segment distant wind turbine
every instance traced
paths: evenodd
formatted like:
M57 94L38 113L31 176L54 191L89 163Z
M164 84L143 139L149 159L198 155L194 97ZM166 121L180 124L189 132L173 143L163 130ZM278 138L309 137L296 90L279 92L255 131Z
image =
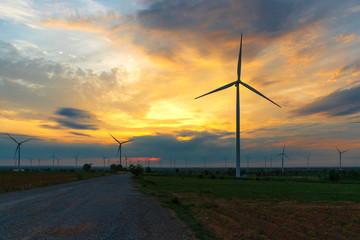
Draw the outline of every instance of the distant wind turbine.
M246 156L247 160L247 174L249 174L249 158L250 157Z
M339 155L339 162L340 168L339 166L339 171L342 171L342 154L348 151L349 150L341 151L336 147L337 151L338 149Z
M74 156L75 160L75 171L79 170L78 169L78 158L79 154L77 154Z
M225 85L212 91L202 95L194 99L197 99L207 95L213 93L226 89L235 85L237 94L236 97L236 177L240 177L241 174L240 169L240 100L239 96L240 94L239 89L240 85L242 85L250 90L255 93L269 101L279 107L281 106L271 100L261 93L249 85L242 81L241 80L240 75L241 77L241 69L242 47L242 32L241 34L240 47L239 54L237 70L237 80L228 84Z
M265 156L265 166L264 170L266 173L267 167L267 158Z
M307 170L309 173L309 166L310 158L310 154L308 154L307 159Z
M10 134L4 133L9 137L10 137L13 141L17 143L17 145L14 155L14 159L16 155L17 152L18 154L18 170L20 170L20 150L21 144L22 144L33 139L34 138L31 138L21 142L19 142L9 135Z
M282 160L282 172L284 175L284 156L288 158L289 159L290 159L285 153L285 145L284 145L282 153L281 153L275 156L281 156Z
M103 171L105 171L105 167L106 157L107 156L103 155Z
M54 151L52 157L51 155L52 159L52 164L53 162L52 167L52 171L54 171L55 161L56 158L58 162L58 166L59 164L59 158L55 156Z
M121 142L119 141L113 136L109 133L109 134L119 145L118 151L117 154L119 154L119 163L121 166L122 151L121 153L122 144L125 144L134 140L135 139L131 139L126 141Z

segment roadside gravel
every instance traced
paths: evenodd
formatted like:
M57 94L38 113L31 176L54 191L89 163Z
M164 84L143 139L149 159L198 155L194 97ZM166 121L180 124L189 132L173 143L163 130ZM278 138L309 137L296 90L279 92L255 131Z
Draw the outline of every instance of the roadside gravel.
M0 239L88 239L114 239L135 240L140 239L173 240L194 239L184 228L182 224L172 217L170 211L160 206L155 199L144 195L135 190L131 185L130 174L107 176L43 188L5 194L0 195Z

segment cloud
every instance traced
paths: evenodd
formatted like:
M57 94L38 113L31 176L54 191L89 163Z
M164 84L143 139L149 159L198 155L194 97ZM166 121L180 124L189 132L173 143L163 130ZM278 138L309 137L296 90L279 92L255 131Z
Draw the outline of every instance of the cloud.
M141 44L147 49L149 54L156 55L162 55L169 58L175 58L174 53L185 47L191 46L196 48L202 54L209 54L209 49L214 50L221 46L221 51L229 55L231 54L234 44L238 44L240 33L243 32L246 36L247 42L247 57L252 57L257 55L272 39L280 37L293 31L313 25L321 21L335 11L342 4L336 1L322 2L315 2L310 0L300 1L275 0L271 1L264 0L244 1L239 1L229 0L225 1L209 0L205 1L201 0L193 1L177 0L175 1L153 1L149 7L138 12L137 17L139 24L143 27L142 35L135 39L136 43ZM258 41L252 41L255 37Z
M68 132L74 135L80 136L91 137L90 135L76 132Z
M335 37L336 42L337 41L341 41L345 43L348 43L356 39L357 37L357 35L355 34L342 34L340 35Z
M294 114L298 115L302 115L321 114L332 117L337 116L343 116L355 114L360 112L360 86L358 86L348 89L340 89L326 96L317 99L311 103L308 104L293 111Z
M95 116L91 113L87 111L79 109L71 108L61 108L54 113L63 118L54 118L53 120L57 122L59 124L64 127L73 129L92 130L96 130L99 128L95 125L99 122L98 121Z

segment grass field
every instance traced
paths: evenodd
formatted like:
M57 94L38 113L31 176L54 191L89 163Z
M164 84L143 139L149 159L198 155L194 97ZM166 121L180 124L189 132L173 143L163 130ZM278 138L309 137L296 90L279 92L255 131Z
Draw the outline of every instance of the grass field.
M137 180L141 185L141 190L145 193L157 197L163 205L174 210L179 218L183 220L199 239L356 239L360 239L360 181L344 182L315 181L307 176L306 180L300 178L278 179L274 178L252 179L212 179L208 177L201 178L193 176L147 174Z
M46 186L53 185L85 179L94 177L103 176L103 172L78 172L62 171L58 172L42 171L41 172L35 171L34 172L28 171L22 172L4 171L0 171L0 193L4 193L9 192L25 190L42 187Z

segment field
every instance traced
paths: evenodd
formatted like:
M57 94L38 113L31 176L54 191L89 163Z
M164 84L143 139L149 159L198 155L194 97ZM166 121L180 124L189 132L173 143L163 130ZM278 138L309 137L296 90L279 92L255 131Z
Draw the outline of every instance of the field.
M57 172L43 171L40 172L36 171L33 172L29 171L20 172L6 171L0 171L0 194L3 193L17 191L25 190L42 187L46 186L53 185L85 179L93 177L103 176L103 173L97 172L79 172L61 171Z
M315 177L270 177L241 179L204 176L195 176L176 174L152 174L144 175L136 180L141 184L141 192L157 197L163 205L174 210L177 216L193 231L195 236L200 239L356 239L360 239L360 181L329 182Z

